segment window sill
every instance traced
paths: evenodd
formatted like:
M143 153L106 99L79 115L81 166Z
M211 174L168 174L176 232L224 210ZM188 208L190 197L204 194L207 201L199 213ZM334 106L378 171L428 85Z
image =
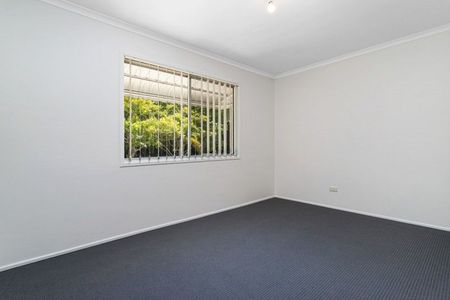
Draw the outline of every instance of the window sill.
M131 162L127 160L122 162L120 168L133 167L149 166L164 165L174 164L195 163L210 162L225 161L238 160L241 158L238 156L213 156L209 157L205 156L205 157L180 158L166 158L164 157L159 159L153 158L149 161L148 158L142 158L140 162L139 159L133 159Z

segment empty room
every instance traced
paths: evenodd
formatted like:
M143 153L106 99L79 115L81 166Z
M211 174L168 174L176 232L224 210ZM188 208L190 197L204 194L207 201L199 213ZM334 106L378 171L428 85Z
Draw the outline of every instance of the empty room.
M335 299L450 300L450 0L191 0L0 0L0 299Z

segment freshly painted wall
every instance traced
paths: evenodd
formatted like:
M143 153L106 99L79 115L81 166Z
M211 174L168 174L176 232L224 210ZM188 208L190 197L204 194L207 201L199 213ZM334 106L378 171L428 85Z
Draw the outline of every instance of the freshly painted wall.
M1 138L0 175L0 268L15 263L117 235L213 211L273 195L273 80L231 66L211 59L128 32L38 1L2 0L0 12L1 67L0 78L0 134ZM122 52L161 64L239 83L240 160L126 168L120 168L120 93Z
M415 222L450 228L450 31L442 33L304 72L275 81L275 193L279 196ZM338 193L329 193L328 188L333 185L340 187Z

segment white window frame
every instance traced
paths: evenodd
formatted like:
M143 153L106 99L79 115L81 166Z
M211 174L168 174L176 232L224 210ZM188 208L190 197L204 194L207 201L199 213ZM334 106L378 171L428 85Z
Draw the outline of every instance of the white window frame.
M201 74L197 72L193 72L180 67L172 66L165 64L161 64L148 59L142 55L132 55L122 52L120 55L120 72L119 70L120 81L119 102L119 118L120 136L119 134L120 146L119 152L120 158L120 168L128 167L151 166L174 164L209 162L228 161L240 160L240 123L239 121L240 117L239 84L231 81L217 78L213 76ZM124 119L124 107L123 103L125 94L124 70L124 61L125 57L132 58L147 63L171 69L192 75L229 84L234 86L233 113L233 135L234 139L233 146L233 154L225 156L205 156L200 158L193 156L189 158L180 157L139 162L130 162L125 157L125 146L124 137L125 131L123 119Z

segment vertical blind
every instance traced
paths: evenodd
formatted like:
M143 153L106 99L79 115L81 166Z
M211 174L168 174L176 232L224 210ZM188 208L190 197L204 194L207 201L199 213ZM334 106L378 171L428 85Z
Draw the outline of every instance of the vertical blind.
M134 163L184 161L232 157L236 155L235 132L235 97L237 86L234 84L173 69L139 60L135 58L124 57L124 156L125 162Z

